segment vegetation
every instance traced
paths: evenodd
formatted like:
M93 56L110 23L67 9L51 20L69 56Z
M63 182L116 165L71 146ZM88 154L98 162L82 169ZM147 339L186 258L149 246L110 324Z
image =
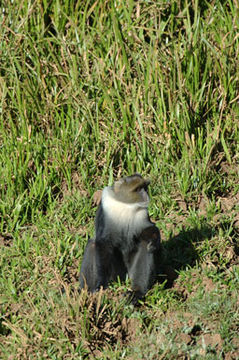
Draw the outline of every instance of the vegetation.
M238 29L239 9L237 1L175 0L169 1L57 0L47 1L15 0L2 2L0 9L0 237L0 359L235 359L239 357L239 305L238 301L239 279L238 257L239 253L239 180L239 91L239 42ZM160 229L165 253L166 274L162 274L162 283L156 284L138 309L128 305L124 295L130 283L112 284L111 288L91 296L77 293L79 268L86 239L93 234L95 208L92 203L93 193L117 178L136 171L152 179L150 214Z

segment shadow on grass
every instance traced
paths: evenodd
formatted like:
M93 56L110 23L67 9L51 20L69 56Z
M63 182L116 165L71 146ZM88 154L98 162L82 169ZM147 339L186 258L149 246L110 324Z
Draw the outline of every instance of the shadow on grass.
M165 280L165 276L167 280L166 288L171 288L178 275L178 271L187 268L188 266L192 267L196 265L196 264L199 259L199 255L196 249L195 245L198 244L206 239L210 239L213 235L213 230L209 225L204 225L203 227L186 230L182 230L178 235L174 236L167 241L163 242L162 245L164 252L164 260L162 268L162 272L164 275L162 278Z

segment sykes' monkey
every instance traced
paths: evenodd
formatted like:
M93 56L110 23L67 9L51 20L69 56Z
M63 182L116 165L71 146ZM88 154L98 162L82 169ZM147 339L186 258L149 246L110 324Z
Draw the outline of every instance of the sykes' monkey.
M80 273L80 289L87 285L88 290L92 292L99 290L100 287L106 288L110 281L117 280L118 275L121 280L125 279L127 272L132 282L132 287L133 293L132 300L135 304L138 299L142 298L151 286L157 274L158 265L160 257L160 234L158 228L150 220L148 212L148 205L149 201L148 190L149 181L142 178L141 174L136 174L132 175L115 182L113 186L109 186L104 188L101 195L101 200L97 211L95 223L95 238L89 240L85 250Z

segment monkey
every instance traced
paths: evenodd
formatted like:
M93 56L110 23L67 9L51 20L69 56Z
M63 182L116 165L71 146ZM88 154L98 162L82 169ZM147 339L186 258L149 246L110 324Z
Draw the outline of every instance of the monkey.
M131 302L134 304L138 303L138 300L143 298L152 285L156 278L160 257L161 248L160 245L160 233L157 227L150 219L148 211L149 200L148 189L150 181L145 179L140 174L136 173L116 181L112 186L105 187L100 195L99 204L96 215L95 224L95 238L89 239L85 249L81 266L80 277L80 290L85 287L91 292L99 291L100 287L107 288L110 282L117 280L118 276L121 281L125 280L127 273L132 282Z

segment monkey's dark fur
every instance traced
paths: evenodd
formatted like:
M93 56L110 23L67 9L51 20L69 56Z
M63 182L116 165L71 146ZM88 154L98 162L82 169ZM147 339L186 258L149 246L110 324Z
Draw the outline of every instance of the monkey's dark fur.
M85 250L81 268L80 279L80 289L86 286L90 292L96 292L101 287L106 288L110 281L116 280L118 276L123 281L126 277L127 272L132 282L132 286L133 294L132 298L134 303L139 299L143 297L152 284L157 274L161 255L160 246L160 234L158 228L150 220L148 213L148 205L149 201L148 190L149 181L144 179L138 174L134 174L118 181L111 187L104 188L99 206L97 211L95 225L95 238L89 240Z

